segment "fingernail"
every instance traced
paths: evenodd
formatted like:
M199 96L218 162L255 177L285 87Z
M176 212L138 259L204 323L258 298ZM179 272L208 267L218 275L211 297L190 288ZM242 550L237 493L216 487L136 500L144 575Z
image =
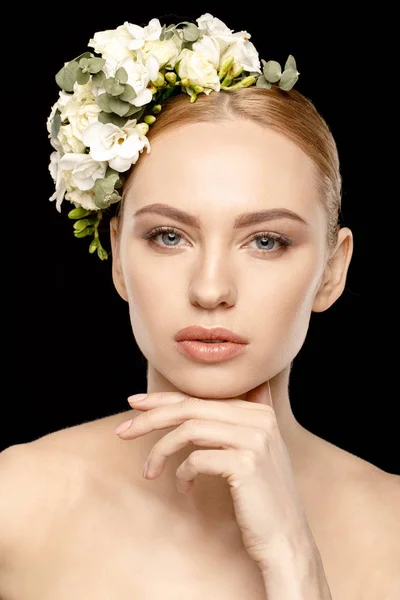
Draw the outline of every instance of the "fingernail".
M116 434L120 434L127 430L130 426L132 424L133 420L131 418L131 420L124 422L121 424L114 430Z
M132 396L128 398L129 403L133 403L135 404L143 400L147 397L147 394L137 394Z

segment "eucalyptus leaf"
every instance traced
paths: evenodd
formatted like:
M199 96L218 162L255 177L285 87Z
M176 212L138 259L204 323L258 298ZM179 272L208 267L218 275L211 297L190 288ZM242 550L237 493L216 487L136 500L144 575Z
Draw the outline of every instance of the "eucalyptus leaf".
M95 201L97 206L97 199L103 200L114 191L114 180L110 178L109 179L97 178L95 182L93 189L95 196Z
M96 57L95 58L91 58L89 61L90 73L95 74L99 73L102 69L105 63L105 59Z
M113 86L115 82L115 80L113 77L109 77L103 82L103 86L106 92L111 94L111 91Z
M125 86L115 81L111 87L111 91L109 92L113 97L117 97L118 96L122 93L124 92Z
M94 55L90 52L85 52L73 59L73 60L79 63L82 58L86 58L89 59L93 57Z
M137 97L137 95L134 89L131 85L127 84L125 84L125 88L123 92L119 95L119 99L124 101L129 102L133 100Z
M200 34L199 29L194 23L190 23L184 28L183 33L183 37L185 41L190 42L194 42L198 39Z
M82 207L78 207L74 209L73 209L68 212L68 217L71 219L80 219L91 214L92 210L85 209Z
M110 104L110 100L113 97L106 93L105 93L98 95L96 101L101 110L107 113L111 113L112 111Z
M115 77L120 83L125 84L128 80L128 74L126 70L122 67L121 67L116 71L115 76Z
M111 107L113 113L115 113L119 116L122 117L126 115L130 108L130 104L121 100L117 97L111 97L110 102L110 109Z
M81 69L85 69L89 67L89 60L90 59L82 57L78 62L79 65Z
M273 83L278 82L280 78L282 73L280 64L276 61L271 60L264 64L263 73L267 81Z
M287 69L292 69L297 71L297 67L296 62L293 56L291 55L289 55L284 67L284 71L289 70Z
M138 120L140 119L144 112L145 108L144 106L142 107L137 107L133 105L130 105L130 109L129 110L124 116L125 117L132 117Z
M297 70L289 69L288 69L284 71L282 75L279 83L279 87L285 91L288 91L293 88L298 79L299 74Z
M174 35L174 31L167 31L165 34L165 40L167 40L171 39Z
M51 134L52 138L56 138L58 135L60 129L61 123L61 114L59 110L57 109L54 115L53 120L51 126Z
M123 127L127 121L129 119L125 116L121 117L113 113L101 112L98 116L98 121L104 124L110 123L114 124L119 127Z
M96 87L101 88L102 88L105 80L106 80L106 76L104 72L103 71L99 71L99 72L93 75L92 78L92 82Z
M79 67L78 63L74 61L70 61L57 73L55 77L56 81L60 88L67 92L73 92L74 84L76 80Z
M79 85L84 85L89 81L90 75L89 71L84 72L79 69L77 73L77 78L76 80Z
M268 82L264 76L265 75L260 75L257 79L256 83L256 87L260 88L264 88L268 89L272 88L272 83Z

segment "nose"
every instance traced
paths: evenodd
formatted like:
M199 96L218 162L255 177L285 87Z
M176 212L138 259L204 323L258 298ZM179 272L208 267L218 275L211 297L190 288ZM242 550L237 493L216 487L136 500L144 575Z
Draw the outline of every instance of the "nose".
M236 302L237 292L237 282L234 275L235 271L234 265L229 263L226 253L210 248L208 252L199 257L199 261L190 274L189 291L189 298L192 304L205 308L211 309L216 307L222 303L228 306L232 306Z

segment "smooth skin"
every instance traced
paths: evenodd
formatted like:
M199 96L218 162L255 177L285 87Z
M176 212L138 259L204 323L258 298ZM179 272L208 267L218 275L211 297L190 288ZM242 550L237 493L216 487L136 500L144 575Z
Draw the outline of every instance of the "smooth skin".
M177 435L179 427L165 419L172 400L181 395L212 403L246 400L256 388L268 381L279 437L285 445L298 498L319 551L333 600L398 600L400 587L398 561L400 554L400 479L314 435L298 423L291 410L288 386L291 363L303 345L312 312L324 312L343 294L353 249L353 237L349 228L341 228L336 246L329 252L326 245L326 214L317 193L314 163L294 143L277 133L245 120L214 123L197 123L167 132L152 142L151 154L142 154L126 191L123 217L112 220L113 280L118 293L128 303L134 338L148 361L148 392L153 409L141 410L133 401L131 410L44 436L33 443L11 447L0 455L0 596L6 600L65 600L72 597L124 599L135 597L157 599L217 597L221 600L266 600L266 589L258 567L244 547L242 533L235 516L230 487L221 475L198 473L189 494L177 490L177 470L198 447L177 443L167 454L160 477L144 479L141 471L156 444L166 444L167 434ZM224 363L205 364L190 360L176 351L174 336L180 328L195 324L227 327L250 340L245 353ZM282 217L235 230L232 225L240 213L279 208L290 210L306 222ZM135 216L138 210L156 203L175 207L199 218L200 229L163 215L151 214ZM113 432L118 425L131 418L141 420L144 435L120 437ZM280 234L291 242L288 246L252 240L258 233ZM142 237L158 226L175 228L176 236L163 233L151 241ZM164 421L157 424L153 407L162 407ZM337 403L345 419L346 390ZM194 419L184 408L182 421Z

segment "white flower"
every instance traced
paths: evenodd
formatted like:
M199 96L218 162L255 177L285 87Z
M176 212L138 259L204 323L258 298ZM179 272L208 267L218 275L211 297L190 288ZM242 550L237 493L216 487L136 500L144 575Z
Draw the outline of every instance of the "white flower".
M148 152L150 151L150 145L146 136L142 135L135 129L136 120L129 121L121 128L111 123L105 124L99 122L90 125L85 131L83 135L83 140L86 146L90 148L90 154L93 159L97 161L108 161L111 168L119 172L127 171L138 159L145 146Z
M129 45L132 41L132 36L124 24L118 27L114 30L107 30L95 33L94 37L89 40L88 46L93 47L95 52L102 55L102 58L112 57L115 60L119 61L126 57L131 56L131 53Z
M208 61L212 63L215 69L219 70L220 60L220 46L217 40L207 35L203 35L200 40L196 42L192 45L192 49L197 52L203 55Z
M244 39L236 39L221 55L221 63L232 56L234 57L234 62L240 64L247 72L256 72L261 73L259 54L252 42Z
M49 199L51 201L56 200L56 209L61 213L61 206L66 190L66 183L61 169L59 169L59 163L61 156L59 152L51 152L50 159L49 170L52 177L55 183L55 191Z
M61 117L62 121L68 119L71 126L72 133L77 139L82 140L82 134L89 124L96 122L101 111L100 107L97 105L90 84L83 86L75 84L74 88L75 90L73 95L69 98L61 112Z
M249 40L251 36L247 31L240 31L235 33L226 26L224 22L208 13L206 13L197 19L196 19L200 29L204 30L206 34L216 41L217 41L220 47L221 53L225 51L228 46L240 40L245 41ZM221 61L222 63L222 56Z
M162 28L159 19L153 18L147 26L143 27L125 22L124 25L131 36L131 40L128 47L132 50L136 50L143 47L146 41L150 41L159 40Z
M58 167L60 169L70 171L71 173L73 185L81 190L86 191L92 189L97 178L104 178L107 168L107 161L97 161L87 154L67 153L59 160Z
M188 78L192 85L198 85L203 87L206 94L210 94L211 90L220 91L220 81L217 72L212 63L207 60L203 55L185 48L181 52L179 58L179 64L177 67L180 78Z
M138 107L149 103L152 99L152 92L147 87L149 83L157 78L159 69L159 62L153 55L149 55L146 61L146 65L138 61L134 61L130 56L118 62L108 59L103 69L108 77L114 77L117 70L122 67L126 70L128 77L127 83L136 91L136 97L129 103ZM97 89L96 94L104 93L105 89Z
M63 153L73 152L79 153L83 153L85 149L85 146L81 139L74 135L73 129L71 124L61 125L57 138L57 140L60 144Z
M95 196L94 192L89 191L85 192L75 188L73 186L69 186L69 188L65 195L65 199L71 202L76 206L80 206L85 209L90 210L94 210L98 211L99 209L95 202Z
M159 63L159 68L167 67L169 70L174 68L180 52L181 51L182 41L178 35L174 34L170 39L162 41L158 40L152 41L147 41L141 49L141 53L146 59L150 54L156 57Z

